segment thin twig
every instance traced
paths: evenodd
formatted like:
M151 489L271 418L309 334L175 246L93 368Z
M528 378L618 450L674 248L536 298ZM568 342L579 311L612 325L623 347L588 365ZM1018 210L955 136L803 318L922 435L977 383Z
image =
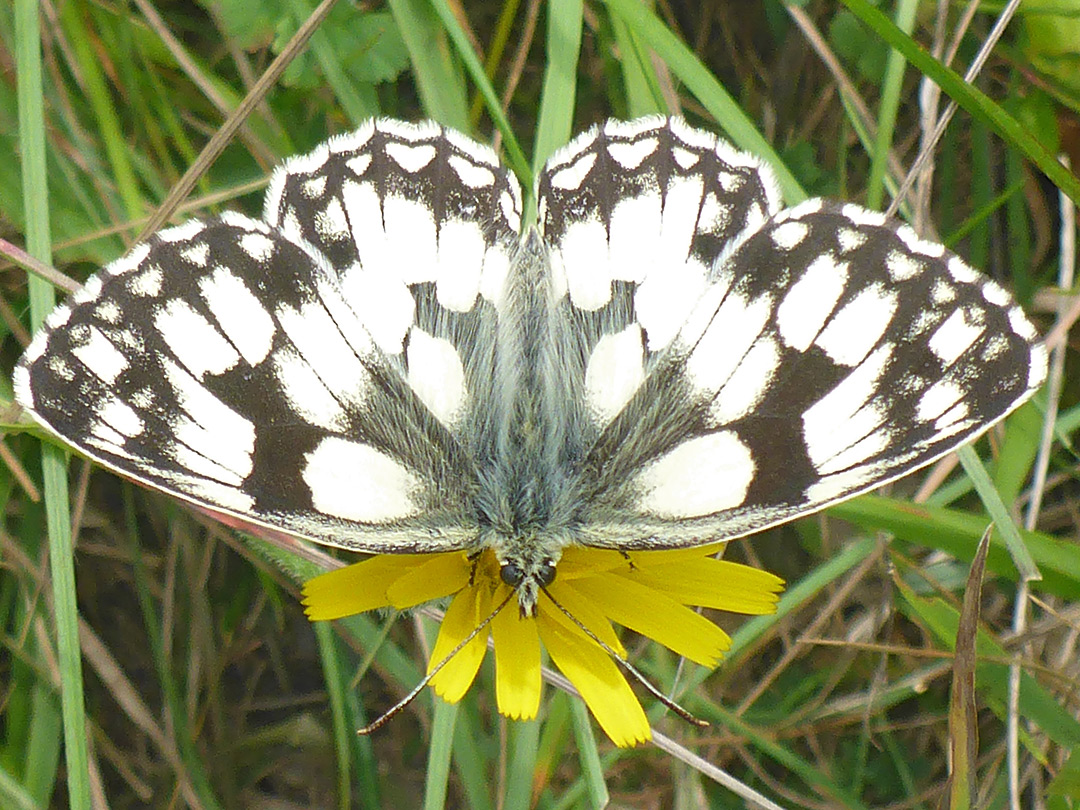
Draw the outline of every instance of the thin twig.
M816 53L833 78L835 84L841 95L858 117L860 124L871 141L876 138L877 124L870 110L825 38L802 7L789 3L784 8L802 33L806 41ZM890 173L894 181L898 182L904 175L904 168L894 150L890 148L888 155L888 164Z
M176 38L158 12L148 0L133 0L150 27L157 35L184 73L199 89L210 103L226 118L231 114L230 104L203 72L181 43ZM252 150L258 153L260 159L266 163L274 163L277 157L270 148L257 137L246 124L241 124L240 131L244 140Z
M0 460L33 503L41 503L41 494L35 485L31 476L27 473L20 460L11 450L5 441L0 440Z
M1024 528L1032 532L1037 523L1045 488L1057 414L1064 376L1065 347L1063 342L1055 345L1051 352L1049 376L1046 387L1047 404L1033 476L1032 492L1024 518ZM1026 645L1017 650L1009 670L1007 732L1007 758L1010 805L1013 810L1020 810L1019 751L1019 699L1021 667ZM1066 194L1059 192L1060 219L1061 223L1058 286L1063 289L1071 289L1075 274L1076 250L1076 206ZM1026 628L1029 598L1029 581L1022 577L1017 591L1012 628L1014 635L1021 637ZM1059 324L1069 316L1063 301L1059 311ZM1067 166L1067 158L1062 156L1062 162Z
M81 284L37 259L12 243L0 238L0 255L5 256L19 266L69 293L79 289Z
M923 147L896 194L886 213L890 216L894 215L910 190L924 165L929 160L949 123L958 108L958 104L951 99L944 112ZM981 70L993 49L1003 34L1005 28L1019 6L1021 0L1009 0L964 76L964 81L970 84Z
M149 219L140 236L140 240L162 227L195 186L203 174L224 150L252 111L257 107L294 59L301 51L322 22L339 0L323 0L265 71L251 90L210 139L198 157L172 188L159 207Z

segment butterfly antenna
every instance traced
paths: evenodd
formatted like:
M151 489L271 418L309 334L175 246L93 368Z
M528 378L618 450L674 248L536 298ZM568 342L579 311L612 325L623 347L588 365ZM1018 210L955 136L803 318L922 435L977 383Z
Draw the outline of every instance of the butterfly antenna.
M366 736L376 731L411 703L431 681L450 661L455 656L477 636L488 627L493 620L506 606L513 597L515 592L511 592L500 604L423 677L421 681L403 698L374 721L366 726L358 729L357 734Z
M557 608L571 621L627 671L652 695L666 707L672 711L685 721L695 726L704 728L710 726L709 722L695 716L662 692L654 685L624 657L602 640L575 616L550 595L547 589L543 587L543 591Z

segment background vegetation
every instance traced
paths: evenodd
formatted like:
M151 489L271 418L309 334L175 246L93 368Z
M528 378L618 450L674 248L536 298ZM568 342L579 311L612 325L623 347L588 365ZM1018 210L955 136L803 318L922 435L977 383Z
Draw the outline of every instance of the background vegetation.
M1063 342L1073 311L1071 200L1080 199L1076 178L1053 161L1059 153L1076 164L1080 6L1072 0L1026 1L999 41L993 30L1003 4L804 2L581 0L341 0L301 48L289 45L316 8L307 0L17 0L0 6L0 207L1 400L10 402L9 371L52 295L48 283L28 277L18 246L77 281L126 250L146 226L230 207L258 214L266 176L276 162L376 114L435 119L497 143L522 180L571 134L608 117L673 111L777 162L789 201L822 193L887 208L952 98L962 106L899 206L905 216L1017 291L1057 346L1051 385L958 465L953 457L883 493L733 545L731 556L778 571L790 584L777 617L728 622L736 647L715 674L684 666L655 644L632 646L636 664L713 727L694 730L649 704L663 747L613 750L573 699L549 688L540 723L510 724L494 713L490 668L457 710L427 695L370 739L352 733L418 681L433 633L430 619L370 616L312 629L297 604L297 581L317 570L319 552L287 554L237 537L156 494L138 490L47 443L9 408L0 455L0 493L6 517L0 544L0 807L473 807L743 807L717 768L786 808L918 808L977 806L1076 807L1080 793L1078 492L1070 435L1080 421L1072 355ZM985 504L1002 506L980 593L967 583L977 543L989 521ZM1041 580L1028 580L1022 552L1007 549L1005 524L1017 526ZM970 85L943 71L929 50L964 72L982 53L990 57ZM922 74L934 75L946 90L940 99ZM275 80L259 83L272 64L285 67Z

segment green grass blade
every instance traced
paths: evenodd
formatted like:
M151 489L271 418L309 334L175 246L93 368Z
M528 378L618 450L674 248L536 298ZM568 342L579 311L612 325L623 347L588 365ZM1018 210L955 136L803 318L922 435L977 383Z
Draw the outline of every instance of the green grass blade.
M43 810L48 806L47 802L38 803L10 772L0 766L0 803L4 807L13 810Z
M896 125L898 110L902 101L903 83L906 65L902 55L895 49L889 53L878 114L877 133L871 154L870 174L867 183L867 206L876 211L881 207L884 194L889 154ZM903 0L898 6L896 13L898 28L910 37L918 4L915 0Z
M149 584L151 579L146 570L139 547L139 537L132 485L125 484L123 489L126 538L134 566L133 580L162 695L162 701L170 717L173 739L190 786L201 806L207 810L220 810L221 806L216 797L188 724L188 718L180 686L172 670L168 649Z
M509 724L509 745L506 789L502 806L503 810L529 810L533 805L532 798L540 732L540 722L535 721L516 721Z
M533 173L538 173L547 159L554 151L568 142L571 138L575 107L578 60L581 42L581 30L583 22L583 0L550 0L547 12L547 57L533 155Z
M602 810L609 805L610 797L604 777L604 765L601 760L594 732L592 719L584 702L580 700L571 700L570 705L570 715L582 774L585 784L589 807L595 810Z
M453 752L454 728L459 706L435 697L433 719L428 755L428 763L425 783L424 810L441 810L446 806L451 758Z
M838 579L873 553L878 541L873 538L867 537L844 546L841 551L833 556L786 589L782 594L774 614L756 616L743 623L732 636L732 645L725 657L729 660L735 659L781 619L806 605L826 587Z
M614 16L624 22L631 33L652 48L671 70L714 118L735 144L769 162L775 170L786 199L791 204L806 198L806 194L769 143L735 100L689 48L677 37L639 0L605 0L605 4Z
M90 807L89 762L86 740L86 722L78 622L65 451L50 443L41 446L43 483L56 628L58 665L60 670L64 749L67 772L68 805L75 810L86 810ZM15 11L19 136L26 225L27 252L45 263L51 262L43 91L38 4L32 0L16 0ZM32 326L38 327L55 304L52 286L31 276L28 280ZM55 771L47 778L50 784L55 777Z
M627 101L627 118L634 118L652 114L661 114L674 112L667 109L656 72L651 61L649 48L633 33L622 19L613 16L612 26L616 42L622 55L620 62L620 73Z
M367 119L377 115L379 111L378 103L373 90L370 86L359 86L348 77L342 67L342 58L336 52L324 29L320 28L312 34L309 45L312 50L335 97L348 116L353 126L357 126ZM298 27L312 14L313 6L306 0L288 0Z
M991 516L1022 578L1029 581L1040 580L1042 576L1024 543L1014 522L981 461L971 446L967 445L957 451L959 459L967 474L972 480L976 490Z
M830 514L869 529L886 531L906 540L926 547L937 548L967 562L972 560L978 542L988 523L986 516L959 510L911 503L878 495L865 495L830 508ZM1041 532L1020 531L1021 538L1043 576L1034 589L1072 599L1080 598L1080 558L1072 541L1059 539ZM987 571L1019 581L1017 570L999 535L994 533L987 563Z
M1075 201L1080 202L1080 180L1067 169L1018 121L978 89L965 82L962 77L939 62L905 35L897 26L867 0L841 0L853 13L884 40L903 55L911 64L941 87L944 92L970 114L983 122L1037 165L1058 188Z
M714 723L725 727L748 741L756 748L787 771L785 784L789 784L792 774L846 810L867 810L866 806L831 774L826 773L809 761L796 753L789 747L776 741L772 735L761 730L721 706L711 705L704 717Z
M82 4L71 2L60 5L61 24L73 47L76 63L71 68L80 72L85 85L86 93L101 133L108 158L111 172L129 218L136 219L145 213L144 201L131 160L127 141L103 71L104 66L91 47L96 38L87 15L81 13Z
M388 0L388 5L406 44L423 107L427 114L440 123L468 132L468 107L464 83L450 56L438 17L432 10L432 4L423 0Z
M352 763L348 736L350 732L346 727L346 715L344 695L348 685L339 665L332 628L328 622L315 622L313 626L323 666L333 724L333 739L338 775L338 807L345 810L350 807L351 779Z
M1027 672L1021 672L1020 715L1028 722L1034 723L1054 741L1067 748L1080 748L1080 722ZM1012 655L987 632L980 629L976 642L976 649L981 659L976 668L976 684L990 708L1004 721L1008 703L1008 664L997 662L1008 660ZM897 584L903 597L898 603L911 617L930 630L934 637L947 649L954 650L960 619L959 612L941 598L922 598L901 581ZM995 661L986 661L989 656Z
M454 768L464 795L463 805L471 810L495 810L491 776L494 770L486 737L480 728L478 712L469 709L470 705L475 703L471 695L467 695L458 713L455 728Z
M491 83L488 79L482 64L445 0L431 0L431 4L454 45L470 76L478 88L487 106L488 113L503 137L507 163L517 174L527 189L532 187L532 177L528 162ZM463 102L462 111L463 120L467 120L467 110Z

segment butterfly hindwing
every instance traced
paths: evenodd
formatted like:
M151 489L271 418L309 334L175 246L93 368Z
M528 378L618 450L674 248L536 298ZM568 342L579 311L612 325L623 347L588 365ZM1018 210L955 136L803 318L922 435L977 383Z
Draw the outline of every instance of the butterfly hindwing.
M611 121L580 136L550 159L538 179L539 224L549 248L551 282L576 346L567 352L581 358L584 378L580 383L593 419L601 429L626 403L672 340L705 288L712 265L743 234L760 226L780 205L778 186L771 169L759 160L677 119L654 117L628 122Z
M328 261L310 245L289 240L265 223L230 213L207 222L193 221L158 234L103 270L52 315L16 370L17 399L52 431L111 468L215 512L340 546L379 549L392 537L408 547L461 542L454 532L436 530L462 524L476 473L455 439L408 384L408 373L379 349L352 302L343 297Z
M358 311L381 352L399 367L423 402L464 444L474 439L478 403L492 405L497 322L512 265L516 262L521 224L521 194L518 182L487 146L431 122L416 124L376 118L353 132L336 136L307 154L291 158L275 171L266 194L264 219L289 239L310 243L328 258L343 294Z

